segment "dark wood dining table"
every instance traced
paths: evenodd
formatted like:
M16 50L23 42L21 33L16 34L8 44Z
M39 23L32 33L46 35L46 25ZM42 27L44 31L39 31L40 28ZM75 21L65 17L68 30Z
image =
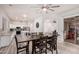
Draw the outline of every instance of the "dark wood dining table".
M29 44L29 51L30 49L29 53L32 53L33 49L33 41L41 39L39 38L41 37L38 35L34 36L30 36L22 35L22 38L20 39L25 39L23 40L30 43ZM47 36L49 35L43 35L41 38L46 39L51 39L52 37L52 35ZM22 42L23 42L23 41L22 41Z

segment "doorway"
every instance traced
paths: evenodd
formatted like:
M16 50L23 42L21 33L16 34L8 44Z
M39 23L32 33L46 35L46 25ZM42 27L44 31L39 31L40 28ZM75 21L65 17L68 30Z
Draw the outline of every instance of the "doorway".
M79 44L79 16L74 16L76 17L65 18L64 21L64 41L72 43Z

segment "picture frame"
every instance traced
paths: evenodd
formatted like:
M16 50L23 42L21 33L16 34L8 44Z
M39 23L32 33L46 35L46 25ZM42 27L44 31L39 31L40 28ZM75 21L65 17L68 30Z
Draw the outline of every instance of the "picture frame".
M36 28L39 28L39 22L36 23Z

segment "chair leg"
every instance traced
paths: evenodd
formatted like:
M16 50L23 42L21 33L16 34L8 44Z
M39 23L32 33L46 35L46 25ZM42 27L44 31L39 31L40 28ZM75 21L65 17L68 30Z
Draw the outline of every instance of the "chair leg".
M27 47L26 49L26 55L27 53Z
M56 48L56 54L58 54L58 50Z
M56 45L56 54L58 54L57 46L57 42Z
M45 52L47 55L47 49L46 47Z
M34 53L36 54L36 49L35 47Z
M26 48L26 54L29 54L29 50L30 49Z
M34 53L33 49L32 51L32 55Z
M32 53L33 55L35 51L32 47Z
M17 50L17 54L20 54L18 52Z
M32 54L36 54L36 49L37 48L33 47L32 52Z
M34 45L32 49L32 54L36 54L36 47Z
M18 49L17 47L17 54L19 54Z
M53 53L53 46L52 49L51 48L52 51L52 55Z
M47 55L47 42L46 44L45 52Z
M46 42L46 55L47 53L47 40Z
M56 47L56 54L58 54L57 45Z
M26 48L26 53L29 54L29 42L28 40L28 44Z
M36 53L35 52L35 45L33 40L32 42L32 54Z

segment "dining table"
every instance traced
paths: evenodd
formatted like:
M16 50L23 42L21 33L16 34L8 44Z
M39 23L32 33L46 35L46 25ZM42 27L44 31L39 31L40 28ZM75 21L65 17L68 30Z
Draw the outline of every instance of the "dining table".
M33 41L41 39L40 38L40 36L38 35L33 36L29 35L28 36L24 35L17 35L17 39L18 38L20 42L23 41L29 42L29 54L32 54L33 50ZM43 35L42 38L44 39L48 39L52 38L52 35L48 36L47 35Z

